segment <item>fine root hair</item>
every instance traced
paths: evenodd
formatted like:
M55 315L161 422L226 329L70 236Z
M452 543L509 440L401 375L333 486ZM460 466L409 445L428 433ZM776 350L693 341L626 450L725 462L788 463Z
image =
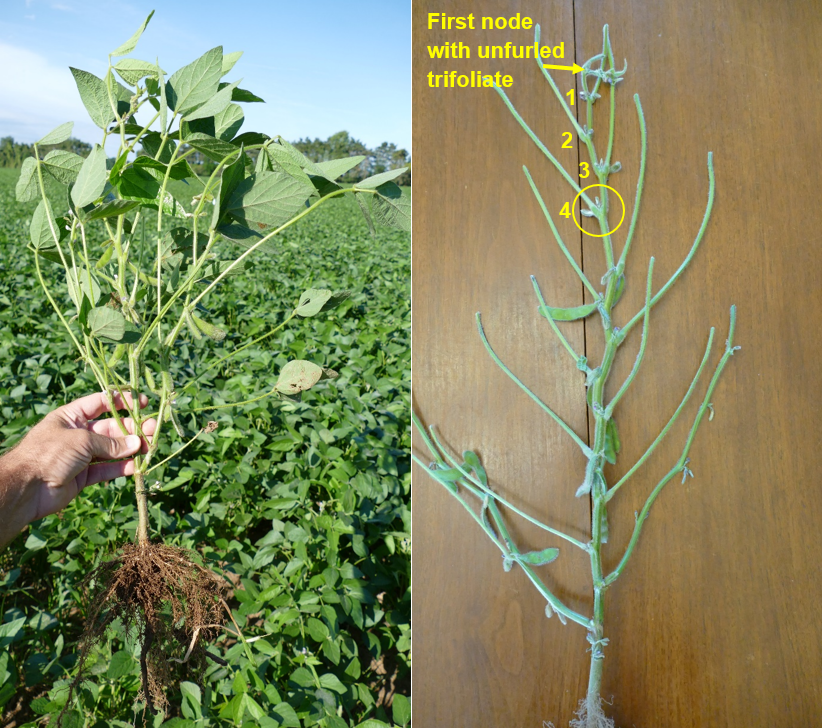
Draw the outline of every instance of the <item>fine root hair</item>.
M571 720L569 724L570 728L614 728L615 724L614 720L605 716L602 707L603 700L597 695L594 697L589 697L581 700L576 712L576 718Z

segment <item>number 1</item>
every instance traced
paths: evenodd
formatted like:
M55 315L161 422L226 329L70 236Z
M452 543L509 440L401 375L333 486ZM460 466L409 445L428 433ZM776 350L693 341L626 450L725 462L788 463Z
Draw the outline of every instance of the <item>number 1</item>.
M566 96L569 96L570 100L570 106L574 106L575 102L575 89L570 89L566 94Z

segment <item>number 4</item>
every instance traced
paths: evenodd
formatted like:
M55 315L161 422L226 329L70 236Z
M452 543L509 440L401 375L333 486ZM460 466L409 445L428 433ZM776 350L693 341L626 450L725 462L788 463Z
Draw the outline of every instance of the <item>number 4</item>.
M566 202L561 209L559 214L567 218L570 218L572 214L570 210L570 206L568 202Z

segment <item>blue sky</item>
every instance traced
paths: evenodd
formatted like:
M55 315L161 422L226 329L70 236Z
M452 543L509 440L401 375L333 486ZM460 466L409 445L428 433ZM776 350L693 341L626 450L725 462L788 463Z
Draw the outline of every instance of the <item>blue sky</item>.
M91 2L87 0L0 0L0 68L0 136L13 136L17 141L32 142L65 121L75 121L74 135L88 142L100 142L101 132L88 118L68 69L69 65L103 77L109 52L129 38L153 8L157 10L131 57L159 63L170 74L219 44L225 53L241 50L245 52L225 80L243 79L241 86L264 98L267 104L243 104L246 120L241 131L259 131L293 140L305 136L325 138L343 128L372 148L386 140L411 151L411 0L374 0L293 2L286 0L123 1Z

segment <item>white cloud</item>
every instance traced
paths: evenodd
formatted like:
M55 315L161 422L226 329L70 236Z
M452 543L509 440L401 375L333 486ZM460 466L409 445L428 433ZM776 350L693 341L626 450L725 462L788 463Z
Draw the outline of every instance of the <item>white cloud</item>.
M55 127L69 120L75 120L74 136L90 142L100 140L100 131L89 120L78 93L72 76L68 68L51 65L45 57L26 49L0 42L0 66L14 71L0 75L0 98L4 99L0 107L0 135L12 135L17 141L33 142Z
M74 8L60 3L54 3L49 6L53 9L68 12L74 12Z

